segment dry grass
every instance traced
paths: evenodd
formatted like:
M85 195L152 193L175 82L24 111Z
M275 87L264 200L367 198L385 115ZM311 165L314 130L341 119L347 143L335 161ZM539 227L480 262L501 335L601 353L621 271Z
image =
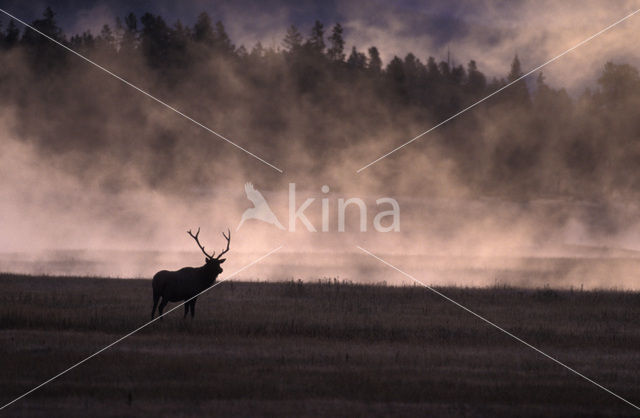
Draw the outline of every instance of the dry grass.
M198 300L195 321L182 319L182 308L7 409L12 416L113 416L155 414L179 416L204 415L258 416L263 415L363 415L499 416L634 415L637 411L421 287L369 286L327 282L308 284L293 282L271 283L230 282L221 284ZM147 321L151 310L150 281L89 278L34 277L0 275L0 391L3 404ZM640 400L640 294L631 292L530 290L499 287L482 289L444 288L439 290L637 404Z

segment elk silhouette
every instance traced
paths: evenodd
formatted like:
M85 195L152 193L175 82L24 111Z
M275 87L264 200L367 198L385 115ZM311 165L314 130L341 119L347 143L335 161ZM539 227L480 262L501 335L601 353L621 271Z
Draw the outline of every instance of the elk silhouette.
M215 252L210 255L206 252L204 246L201 245L198 237L201 229L199 228L195 235L190 230L186 232L194 239L201 250L206 256L204 265L200 267L186 267L176 271L168 271L164 270L155 274L152 281L153 295L153 307L151 315L153 320L157 305L159 314L161 317L164 308L168 302L188 301L185 305L184 319L190 310L192 319L195 314L196 295L213 285L218 275L223 272L221 265L226 259L220 259L220 257L229 251L230 239L231 235L229 230L227 235L222 233L226 240L226 249L221 252L216 258L214 258ZM157 304L162 297L159 306Z

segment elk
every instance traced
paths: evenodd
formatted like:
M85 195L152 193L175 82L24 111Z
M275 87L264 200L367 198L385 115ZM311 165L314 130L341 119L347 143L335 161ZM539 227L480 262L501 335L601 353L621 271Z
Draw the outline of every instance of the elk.
M228 236L223 232L222 234L226 240L226 249L221 252L218 256L214 258L215 251L210 256L201 244L198 237L201 229L199 228L195 235L189 230L187 232L194 240L206 257L204 266L198 267L186 267L176 271L168 271L164 270L155 274L152 281L153 295L153 306L151 316L153 320L157 305L159 315L162 316L163 310L168 302L173 302L186 301L184 319L190 310L192 319L195 314L196 295L213 285L219 274L223 272L221 265L226 259L219 258L229 251L230 239L231 235L228 229ZM158 306L160 298L162 299Z

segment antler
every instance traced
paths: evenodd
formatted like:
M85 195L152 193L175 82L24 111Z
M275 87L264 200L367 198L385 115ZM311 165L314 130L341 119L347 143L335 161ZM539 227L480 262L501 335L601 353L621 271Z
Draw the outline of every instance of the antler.
M230 239L231 233L230 235L230 231L228 228L228 236L223 232L222 234L225 238L227 241L226 249L221 252L216 258L216 259L220 259L220 257L229 251Z
M190 236L194 239L201 250L208 258L212 259L215 254L215 250L212 255L207 254L207 253L205 250L204 246L201 245L199 241L198 236L200 232L200 228L198 228L198 230L194 236L191 230L187 231Z

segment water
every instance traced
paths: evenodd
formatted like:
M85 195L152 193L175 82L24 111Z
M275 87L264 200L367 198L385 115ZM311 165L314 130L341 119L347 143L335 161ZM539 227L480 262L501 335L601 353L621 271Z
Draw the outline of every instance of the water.
M545 287L570 288L610 288L640 290L640 257L634 252L592 248L573 249L568 254L535 252L497 256L478 256L455 254L379 255L390 263L428 285ZM128 278L151 278L155 272L163 269L174 270L186 266L198 266L203 264L202 256L195 252L127 251L118 250L100 251L67 250L63 251L43 251L35 253L0 253L0 271L38 275L89 276ZM233 280L291 280L314 281L325 279L371 284L412 285L414 281L368 255L358 252L325 252L317 253L295 252L284 248L236 275ZM222 277L228 276L268 252L262 253L230 253Z

